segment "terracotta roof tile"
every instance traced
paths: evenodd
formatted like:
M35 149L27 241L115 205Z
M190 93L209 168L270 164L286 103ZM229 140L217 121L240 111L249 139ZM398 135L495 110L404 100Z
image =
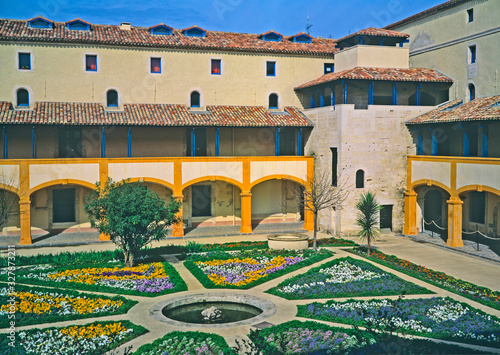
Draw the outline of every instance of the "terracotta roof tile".
M32 110L13 110L10 102L2 101L0 105L0 123L5 124L73 125L121 125L144 126L216 126L239 127L270 127L274 126L281 127L285 126L296 127L313 127L312 123L296 107L285 107L285 112L270 112L267 108L260 106L207 106L206 111L190 111L186 105L164 104L124 104L124 111L106 111L100 103L76 103L36 102Z
M389 25L383 28L388 29L392 29L397 27L403 25L407 24L437 13L440 11L450 7L458 5L465 2L469 1L471 0L451 0L441 4L411 16L402 20Z
M406 38L410 37L410 35L405 33L383 29L372 27L371 27L356 32L343 37L342 38L337 40L337 42L341 42L345 41L350 38L360 36L372 36L387 37Z
M335 81L344 79L357 80L388 81L425 82L430 82L453 83L452 79L433 69L421 68L410 68L406 69L396 68L378 68L357 67L343 71L325 74L320 77L296 87L295 90L298 90Z
M462 100L453 100L441 105L437 108L423 115L417 117L407 122L408 125L419 124L431 124L464 121L500 120L500 96L493 96L489 97L479 98L464 104Z
M67 29L64 22L54 22L53 29L30 28L26 20L0 19L0 41L14 41L60 43L99 44L143 47L215 50L260 52L321 55L331 56L339 50L335 47L336 41L332 39L314 38L312 43L299 43L288 40L280 41L266 41L259 38L260 34L251 34L211 31L206 31L206 37L185 36L182 32L184 30L174 29L172 35L166 36L159 36L150 33L149 28L143 27L133 27L129 30L124 30L115 25L92 25L91 31L72 31ZM285 40L292 37L284 37Z

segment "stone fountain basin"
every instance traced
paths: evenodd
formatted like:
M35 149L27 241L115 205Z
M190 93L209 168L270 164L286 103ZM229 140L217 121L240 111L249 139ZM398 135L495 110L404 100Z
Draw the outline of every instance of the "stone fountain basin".
M213 293L207 293L203 294L189 295L166 300L157 304L150 309L150 315L153 319L172 326L188 328L211 327L230 327L258 323L275 314L277 309L275 304L268 300L253 296L244 294L235 294L227 293L223 294ZM262 313L254 317L248 319L235 322L216 324L204 324L183 322L171 319L163 315L162 310L165 308L173 308L191 304L202 303L204 302L208 303L213 302L228 302L245 304L253 306L262 310Z
M276 234L267 236L268 242L268 248L275 250L283 250L281 249L290 250L301 250L308 249L309 245L308 239L310 238L306 235L300 234L288 234Z

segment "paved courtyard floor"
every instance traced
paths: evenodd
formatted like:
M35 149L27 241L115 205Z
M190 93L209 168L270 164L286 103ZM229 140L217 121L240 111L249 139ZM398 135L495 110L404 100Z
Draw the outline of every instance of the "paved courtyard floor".
M126 315L120 315L22 327L17 329L40 328L55 326L80 325L89 323L94 320L127 320L147 328L150 332L123 345L112 353L123 354L124 349L132 345L134 352L140 345L151 342L174 330L204 331L222 335L230 346L234 346L237 339L246 339L246 335L259 324L251 324L221 328L215 327L207 328L194 325L187 325L181 328L157 321L150 316L150 310L156 305L164 301L182 296L190 296L218 293L244 294L264 298L276 305L276 313L264 321L274 325L296 319L296 305L313 302L309 300L290 301L264 292L285 279L305 272L303 268L247 290L233 290L207 289L184 267L183 263L169 256L169 260L189 286L187 291L156 297L124 296L139 301ZM436 245L392 234L383 234L374 244L375 248L387 254L392 254L412 262L466 281L495 290L500 290L500 263L447 249ZM432 295L410 295L406 298L447 296L459 301L467 303L490 314L500 317L500 311L496 310L404 274L374 263L379 268L437 293ZM17 250L17 255L33 255L41 253L55 253L68 251L113 250L115 246L111 243L94 244L57 247L26 248ZM266 240L266 234L254 234L252 235L239 235L227 237L197 237L195 241L201 244L246 241ZM348 256L361 259L361 257L349 253L343 248L329 248L335 252L334 256L321 262L308 267L307 269L336 258ZM154 244L154 246L171 245L184 245L192 238L168 239ZM346 237L351 240L361 243L357 237ZM500 353L500 349L488 349L492 353ZM327 299L319 299L314 301L323 302ZM320 234L320 238L328 236ZM332 323L337 326L347 326ZM391 298L389 295L382 298Z

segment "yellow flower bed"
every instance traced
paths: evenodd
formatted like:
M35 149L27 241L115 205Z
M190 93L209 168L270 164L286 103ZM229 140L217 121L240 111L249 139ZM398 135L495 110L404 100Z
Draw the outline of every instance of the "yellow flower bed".
M55 311L63 311L68 308L72 313L83 314L95 313L96 310L112 308L116 309L123 305L123 301L119 300L113 300L98 298L72 297L57 295L59 296L54 296L47 294L38 294L30 292L17 292L13 295L16 297L15 308L15 312L41 314L51 313ZM8 312L11 310L9 304L5 304L0 307L0 314L3 312Z
M110 324L92 324L85 326L75 326L59 329L62 334L70 336L76 339L83 338L93 339L100 337L104 335L109 337L110 336L118 335L122 332L127 331L127 328L122 325L122 323L114 323Z

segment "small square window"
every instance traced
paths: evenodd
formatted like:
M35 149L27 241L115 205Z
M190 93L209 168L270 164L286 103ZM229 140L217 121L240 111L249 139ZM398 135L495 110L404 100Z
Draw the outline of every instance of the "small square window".
M19 65L18 69L23 70L31 70L31 58L30 53L19 53Z
M477 63L476 62L476 45L471 45L473 46L469 46L469 64Z
M474 14L473 9L469 9L468 11L467 9L467 16L469 24L471 22L473 22L474 18Z
M324 63L324 74L326 74L333 73L334 71L334 64L332 63Z
M151 73L161 73L161 58L151 58Z
M95 55L86 55L86 71L97 71L97 56Z
M276 74L276 62L274 62L268 61L266 65L266 75L269 76L275 76Z
M211 62L211 74L214 75L220 75L221 73L221 60L219 59L212 59Z

